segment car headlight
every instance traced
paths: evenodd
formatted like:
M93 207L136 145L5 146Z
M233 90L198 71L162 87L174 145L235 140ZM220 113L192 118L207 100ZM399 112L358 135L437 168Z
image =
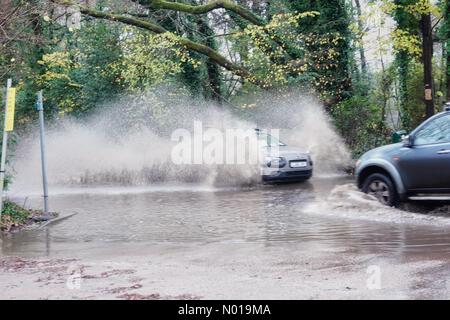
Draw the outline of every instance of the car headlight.
M267 167L272 168L283 168L287 165L287 161L285 158L281 157L267 157L266 159L266 163Z

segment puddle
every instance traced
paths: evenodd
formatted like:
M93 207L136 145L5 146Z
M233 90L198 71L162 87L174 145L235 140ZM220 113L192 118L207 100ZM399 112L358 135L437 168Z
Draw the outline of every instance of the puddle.
M173 186L142 188L69 188L54 193L50 200L51 210L78 214L63 222L43 230L28 231L2 238L2 253L10 255L20 254L41 254L52 255L62 251L75 252L82 250L108 251L118 245L153 244L204 244L211 243L238 244L255 243L273 246L295 245L306 250L338 250L349 251L356 250L370 254L382 254L387 252L423 254L450 253L450 218L407 212L398 209L385 207L368 196L357 191L347 177L324 179L314 179L307 183L276 186L264 186L248 189L213 189L200 186ZM28 206L39 207L43 199L37 196L29 196L26 201ZM19 197L17 201L25 201Z

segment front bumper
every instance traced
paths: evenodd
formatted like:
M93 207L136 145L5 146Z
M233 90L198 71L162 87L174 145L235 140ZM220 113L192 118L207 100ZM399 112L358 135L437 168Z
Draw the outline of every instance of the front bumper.
M313 174L313 170L311 168L310 170L292 171L281 171L275 172L270 175L263 175L262 177L264 182L275 182L296 181L303 181L307 180L311 178Z

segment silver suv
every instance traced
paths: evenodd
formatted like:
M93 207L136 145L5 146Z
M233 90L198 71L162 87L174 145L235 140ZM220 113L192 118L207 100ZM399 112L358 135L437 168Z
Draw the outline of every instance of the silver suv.
M358 160L356 167L357 184L361 190L376 197L383 204L393 206L400 201L409 199L414 200L448 200L450 195L450 106L447 105L444 112L438 114L424 122L408 136L404 137L403 142L382 147L369 151Z
M313 174L313 162L310 153L300 151L296 149L288 147L287 145L271 135L261 130L256 129L257 136L264 156L264 160L261 166L262 176L264 182L271 182L275 183L280 182L300 182L305 181L311 178Z

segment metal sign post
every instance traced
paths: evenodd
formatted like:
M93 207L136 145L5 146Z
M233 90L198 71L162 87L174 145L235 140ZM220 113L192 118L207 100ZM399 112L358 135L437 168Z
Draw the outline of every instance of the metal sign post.
M6 155L7 151L8 133L10 131L12 131L11 123L11 116L12 118L12 124L14 121L14 106L15 102L14 100L15 96L15 92L11 91L12 81L11 79L8 79L7 82L4 120L3 137L2 148L0 170L0 221L2 216L3 204L3 194L5 177Z
M41 156L41 160L42 178L43 182L44 202L44 212L47 216L49 212L48 203L48 196L47 175L46 170L45 147L45 137L44 116L43 95L42 90L38 92L37 102L36 106L39 113L40 131L40 136Z

